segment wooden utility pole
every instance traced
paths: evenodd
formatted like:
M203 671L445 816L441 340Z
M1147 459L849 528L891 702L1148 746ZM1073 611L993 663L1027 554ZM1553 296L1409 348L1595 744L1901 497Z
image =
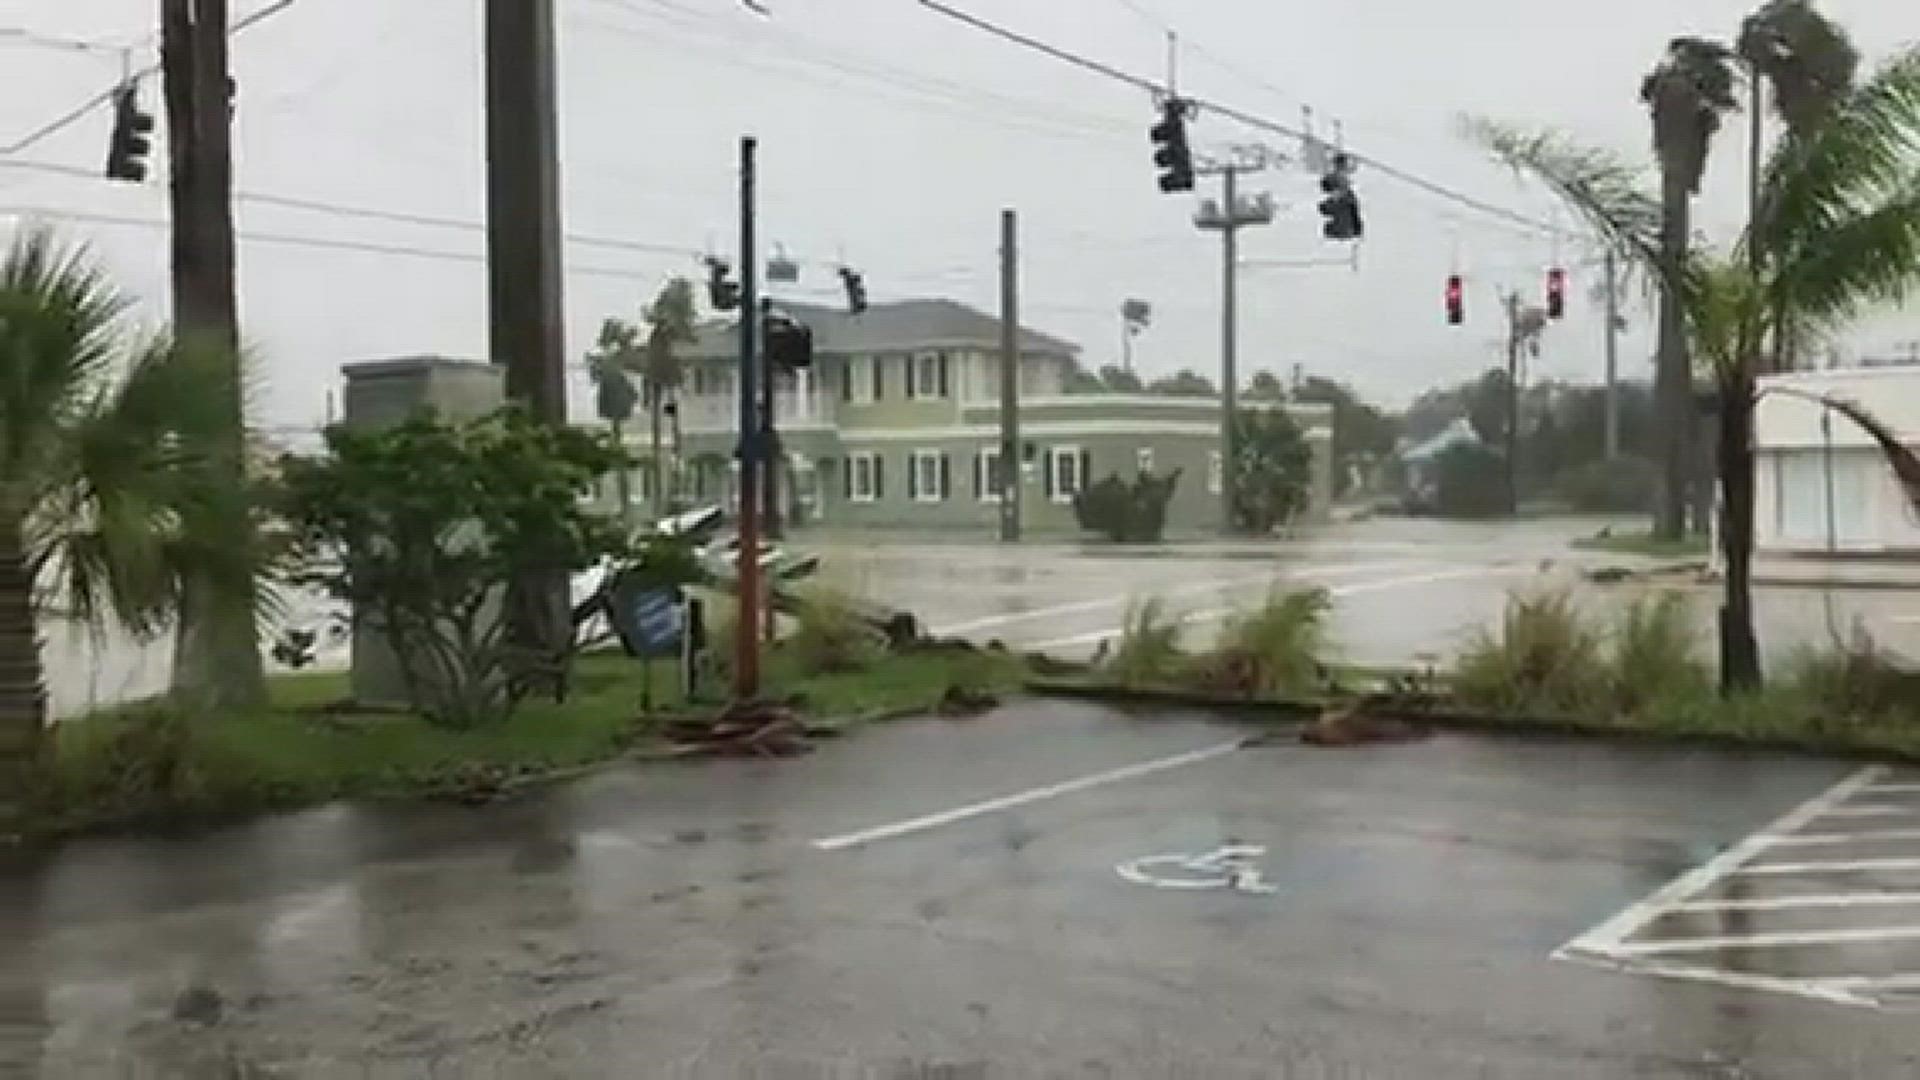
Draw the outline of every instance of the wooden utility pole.
M1510 516L1517 516L1519 500L1518 467L1520 411L1519 370L1522 341L1520 325L1520 299L1517 292L1509 292L1505 299L1509 325L1507 348L1508 400L1506 433L1506 488L1507 508Z
M1021 534L1021 475L1022 453L1019 420L1020 386L1018 236L1017 211L1005 208L1002 214L1001 244L1000 435L999 478L1001 541L1018 542Z
M232 204L231 125L236 91L229 70L227 0L161 0L161 44L164 92L169 137L172 301L175 336L192 347L210 349L231 367L222 388L228 443L220 449L236 489L243 484L246 458L237 298L236 248ZM184 581L172 677L173 689L208 705L249 705L265 698L264 674L257 643L252 588L224 585L202 574L189 574Z
M756 239L756 173L757 139L747 135L740 142L740 251L741 297L739 335L740 356L738 546L736 572L738 606L735 630L734 697L743 702L757 697L760 688L759 607L761 601L760 536L758 480L763 449L756 383L758 364L758 332L761 326Z
M1617 459L1620 453L1620 417L1618 383L1618 341L1620 325L1618 260L1615 250L1610 246L1606 249L1604 262L1605 284L1605 386L1604 409L1604 447L1606 460Z

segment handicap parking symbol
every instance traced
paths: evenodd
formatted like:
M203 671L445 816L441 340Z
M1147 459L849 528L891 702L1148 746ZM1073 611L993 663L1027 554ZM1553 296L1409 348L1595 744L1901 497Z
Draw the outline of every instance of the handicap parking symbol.
M1266 853L1264 845L1225 845L1205 854L1182 853L1147 856L1118 864L1116 870L1120 877L1133 883L1162 889L1205 890L1225 888L1248 894L1269 895L1278 892L1278 888L1266 880L1255 861Z

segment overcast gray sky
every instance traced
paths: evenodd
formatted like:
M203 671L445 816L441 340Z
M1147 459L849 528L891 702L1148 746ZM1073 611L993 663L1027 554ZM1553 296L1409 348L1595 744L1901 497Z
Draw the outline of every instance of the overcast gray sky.
M876 299L947 294L993 310L999 209L1023 213L1028 322L1079 341L1093 366L1117 358L1119 302L1132 295L1153 301L1157 319L1137 350L1144 371L1218 370L1220 253L1217 238L1192 228L1193 199L1158 194L1145 133L1153 117L1149 96L975 33L908 0L767 0L776 16L764 21L729 0L559 0L564 212L571 232L666 246L660 253L571 243L566 298L572 352L585 350L601 317L632 314L669 273L694 273L696 249L733 249L736 136L748 131L762 138L764 235L804 259L861 266ZM1650 160L1637 80L1675 33L1732 35L1749 4L1735 0L1628 0L1575 4L1545 0L1360 0L1309 5L1245 0L957 0L957 6L1134 71L1163 74L1167 23L1181 33L1181 88L1294 125L1306 105L1362 152L1541 221L1574 222L1453 134L1462 112L1543 125ZM302 0L236 40L240 189L478 221L483 209L480 0ZM1358 268L1248 270L1242 281L1242 366L1284 373L1296 363L1393 403L1485 367L1497 354L1496 289L1513 286L1537 295L1550 262L1578 263L1587 254L1365 170L1357 180L1368 220ZM479 357L485 346L485 277L479 262L311 249L254 239L242 243L243 325L260 352L261 419L272 424L316 424L342 361L422 352ZM0 35L0 146L112 82L120 58L47 48ZM151 62L154 0L0 0L0 27L125 44ZM242 204L243 231L409 246L477 258L482 234ZM0 167L0 205L163 220L164 191ZM1344 255L1320 237L1315 178L1289 168L1251 183L1288 207L1273 226L1246 235L1247 258L1291 259ZM1600 320L1587 292L1598 276L1575 267L1570 318L1552 328L1534 374L1597 381L1602 369ZM153 303L165 297L165 233L157 228L77 224L131 289ZM1827 0L1872 62L1920 36L1920 5L1879 0ZM1731 236L1743 210L1744 122L1719 139L1697 221L1714 236ZM109 124L101 113L33 149L32 160L98 168ZM1874 352L1920 336L1920 311L1873 319L1849 345ZM1205 114L1194 131L1201 149L1257 139L1291 152L1288 144ZM1450 329L1441 315L1442 280L1456 264L1469 278L1469 325ZM1621 355L1629 375L1648 370L1647 320L1636 305ZM813 266L805 286L832 292L831 271ZM234 0L239 15L265 0Z

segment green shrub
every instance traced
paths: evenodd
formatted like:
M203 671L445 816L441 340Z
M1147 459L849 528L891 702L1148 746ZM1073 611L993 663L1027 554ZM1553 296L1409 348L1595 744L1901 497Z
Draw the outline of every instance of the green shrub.
M1824 649L1805 648L1793 655L1786 665L1780 688L1795 696L1823 724L1846 724L1911 716L1920 710L1920 676L1899 667L1862 628L1857 625L1850 641L1836 647Z
M1177 469L1165 477L1157 477L1147 472L1140 473L1130 484L1114 475L1090 485L1073 499L1077 523L1084 530L1102 533L1111 541L1125 543L1156 543L1163 538L1168 507L1181 475Z
M1331 608L1331 595L1324 589L1289 591L1275 589L1258 609L1233 617L1224 628L1218 647L1195 666L1195 681L1207 689L1264 697L1311 693L1322 687L1321 656L1327 644L1326 624Z
M1435 513L1440 516L1454 518L1482 518L1498 516L1508 512L1505 456L1481 444L1463 443L1443 451L1435 462Z
M1640 512L1649 508L1656 483L1655 467L1643 458L1621 457L1610 460L1597 460L1563 473L1556 482L1557 492L1574 510L1593 513Z
M1635 601L1621 616L1614 636L1611 667L1612 705L1621 712L1633 714L1701 695L1711 688L1711 674L1699 656L1699 641L1688 615L1685 597L1669 591L1656 597L1644 597Z
M1463 703L1502 712L1534 712L1559 715L1588 713L1604 702L1608 688L1600 640L1564 591L1510 596L1497 635L1480 630L1460 657L1454 691Z
M809 592L798 604L796 629L787 643L803 673L810 675L864 671L880 658L883 648L879 633L859 613L853 602L845 594L829 589L818 589Z
M1166 685L1176 680L1184 659L1179 646L1181 631L1180 621L1167 615L1163 600L1154 598L1130 606L1126 614L1118 646L1105 664L1104 673L1122 686L1134 689Z

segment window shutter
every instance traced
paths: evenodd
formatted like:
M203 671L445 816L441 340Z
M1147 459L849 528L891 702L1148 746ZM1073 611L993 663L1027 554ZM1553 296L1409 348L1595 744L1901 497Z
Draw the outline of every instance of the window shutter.
M917 380L916 376L917 358L916 354L908 354L902 357L906 386L905 395L907 399L912 400L918 396Z
M876 500L884 499L885 494L884 475L884 457L877 453L872 456L872 469L873 495Z
M850 503L854 495L854 482L855 460L854 455L849 455L844 459L843 476L844 499Z
M940 487L939 494L942 502L951 498L950 457L946 452L942 452L939 457L939 481Z
M984 454L976 451L973 455L972 470L972 489L973 497L977 502L982 498L984 490Z
M1050 499L1054 497L1056 481L1054 466L1054 452L1049 448L1044 454L1042 460L1044 495Z
M1076 479L1076 493L1084 491L1090 486L1091 466L1091 455L1089 450L1081 449L1080 454L1078 475Z
M876 402L881 401L884 396L884 370L885 366L884 357L876 355L868 359L871 381L872 400Z
M917 455L909 454L908 459L909 467L907 477L907 495L910 500L917 499L920 494L920 459Z
M854 379L854 360L850 357L845 360L842 370L841 391L841 402L849 402L853 401Z
M937 359L938 379L938 395L942 398L951 397L950 386L949 354L943 352L939 354Z

